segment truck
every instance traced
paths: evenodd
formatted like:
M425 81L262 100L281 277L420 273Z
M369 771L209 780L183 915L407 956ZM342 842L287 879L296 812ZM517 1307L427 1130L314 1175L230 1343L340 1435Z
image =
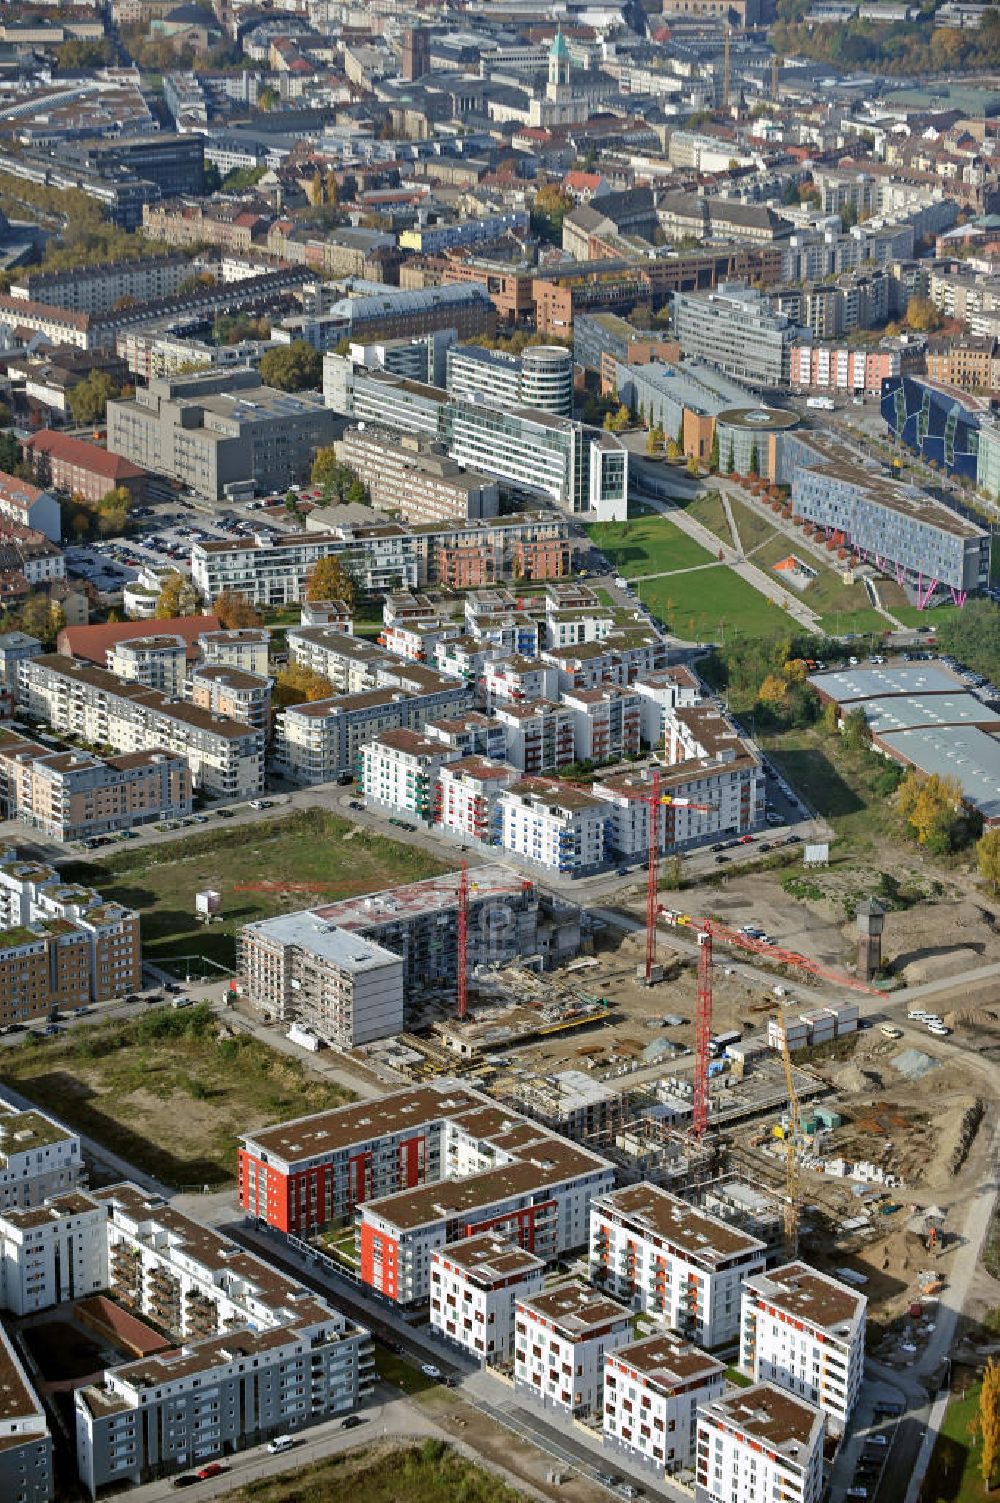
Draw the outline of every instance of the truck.
M833 397L816 396L812 396L807 398L805 405L809 408L827 411L833 411L835 408L835 403Z

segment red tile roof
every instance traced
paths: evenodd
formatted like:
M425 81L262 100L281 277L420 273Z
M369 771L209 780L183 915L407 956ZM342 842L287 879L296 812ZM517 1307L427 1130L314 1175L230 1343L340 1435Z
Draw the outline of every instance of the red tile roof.
M187 658L192 661L199 656L197 638L204 632L220 630L221 623L214 614L175 618L167 622L162 620L130 621L116 623L66 627L59 634L57 640L57 653L91 662L105 668L107 649L116 647L117 642L158 635L166 631L181 636L187 645Z
M28 440L28 445L36 452L44 452L57 459L71 464L112 481L142 478L146 472L123 457L113 454L85 440L58 433L50 429L44 429Z

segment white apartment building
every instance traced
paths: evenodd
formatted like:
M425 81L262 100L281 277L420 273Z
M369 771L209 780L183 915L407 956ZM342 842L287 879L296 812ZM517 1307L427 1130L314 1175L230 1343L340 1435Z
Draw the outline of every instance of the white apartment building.
M616 629L602 642L594 642L559 648L545 648L540 655L543 661L557 667L560 690L601 687L610 684L630 686L638 680L663 669L666 665L667 653L666 645L654 629L637 624L625 629Z
M186 669L186 645L184 637L165 633L157 636L147 636L120 641L106 652L106 668L116 678L148 687L168 697L177 698L183 697Z
M133 1184L121 1184L92 1194L105 1207L110 1284L115 1300L173 1334L176 1346L107 1370L100 1382L75 1390L77 1464L81 1480L92 1497L109 1484L142 1483L165 1473L203 1465L213 1458L353 1411L373 1387L374 1371L369 1335L315 1294L219 1234L191 1220Z
M671 1332L661 1332L621 1347L605 1357L603 1428L604 1443L648 1464L658 1476L692 1466L695 1458L697 1409L700 1404L722 1397L726 1387L725 1364Z
M572 715L574 723L574 752L576 761L588 760L596 762L619 761L639 754L641 734L641 700L633 689L613 687L573 690L562 694L562 704Z
M761 1384L741 1389L702 1405L698 1412L695 1503L758 1503L767 1498L787 1503L818 1503L823 1491L823 1467L824 1417L818 1410L772 1385Z
M459 759L455 752L441 742L405 728L389 731L362 746L359 761L359 784L364 796L373 803L412 815L421 821L430 821L434 814L437 778L442 767Z
M250 673L267 676L269 667L270 633L268 627L252 627L202 633L198 639L198 647L204 662L225 665Z
M491 710L501 704L522 704L542 700L557 702L559 692L559 671L552 665L541 662L537 657L514 654L487 663L483 670L482 690L487 708Z
M630 1311L579 1279L531 1297L518 1299L515 1318L514 1369L515 1390L543 1405L563 1411L570 1418L602 1413L606 1354L627 1344L632 1333Z
M37 1208L51 1197L63 1194L79 1186L86 1178L79 1137L51 1118L34 1109L21 1111L2 1105L0 1109L0 1212L16 1208Z
M280 606L301 603L305 598L309 574L318 559L334 554L358 570L363 590L379 593L400 583L412 588L419 584L420 564L411 536L399 527L388 524L377 528L342 528L333 534L295 533L275 538L262 534L245 541L206 541L193 544L191 557L192 581L205 600L214 600L223 589L237 590L257 606Z
M492 710L495 717L505 729L507 745L507 761L529 776L550 772L573 761L575 750L575 723L571 711L559 703L545 699L511 703L497 702Z
M51 1438L44 1409L33 1389L17 1355L11 1337L0 1327L0 1390L3 1394L3 1408L0 1420L0 1495L6 1503L51 1503L54 1493Z
M675 665L647 675L636 681L634 687L640 697L641 715L641 731L643 743L655 749L663 743L666 731L666 720L672 710L682 707L687 708L699 703L702 697L700 684L695 674L685 666Z
M434 803L434 821L441 829L465 839L473 839L487 844L491 844L498 800L501 793L519 778L517 771L505 763L492 761L477 755L469 755L441 767L436 780Z
M766 1244L651 1183L642 1182L595 1199L591 1209L590 1277L613 1295L654 1316L709 1351L734 1340L739 1333L741 1290L745 1280L764 1271Z
M110 672L79 659L49 653L19 665L19 706L30 718L47 721L55 730L75 732L93 744L106 744L123 753L163 748L186 758L195 788L216 796L252 796L262 791L264 776L264 735L259 729L218 716L198 706L183 703L143 685L124 682Z
M436 716L426 721L423 728L427 735L439 739L459 752L461 756L480 755L495 761L506 761L506 729L498 720L479 711L471 710L463 714L446 717Z
M503 649L470 634L450 634L436 642L432 659L438 671L449 676L459 678L468 683L478 685L488 664L502 654Z
M284 776L303 783L323 783L356 771L361 747L378 736L411 723L411 715L419 725L415 698L400 690L376 689L290 707L276 718L273 752L274 763Z
M799 1261L750 1278L743 1288L740 1349L740 1367L756 1382L771 1382L824 1411L831 1433L842 1435L857 1399L863 1374L867 1299L863 1294Z
M526 778L502 792L497 799L494 842L507 850L560 875L575 876L599 869L606 861L607 806L588 792L540 778Z
M541 1291L544 1281L545 1261L507 1238L488 1231L437 1248L431 1255L430 1292L430 1326L484 1364L509 1361L512 1353L517 1300L532 1297Z
M546 616L546 645L550 648L557 649L604 641L613 631L614 619L611 611L596 607L592 609L551 609Z
M379 638L380 644L397 655L414 662L435 662L438 644L461 636L459 624L443 620L422 620L399 621L385 624Z
M267 734L270 724L273 681L268 677L220 663L200 663L192 668L186 687L191 704L208 711L214 716L248 725Z
M83 1190L70 1190L30 1209L9 1209L0 1214L0 1307L20 1317L59 1303L89 1296L109 1286L106 1208Z

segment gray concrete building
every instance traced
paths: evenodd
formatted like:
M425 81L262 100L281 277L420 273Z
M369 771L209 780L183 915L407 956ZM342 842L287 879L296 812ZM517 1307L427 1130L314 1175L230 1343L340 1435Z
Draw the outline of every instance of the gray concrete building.
M686 357L702 359L755 388L787 388L790 378L790 351L792 343L810 342L810 331L797 325L786 315L773 311L770 302L755 289L741 283L722 283L716 291L708 293L676 293L674 297L674 332Z

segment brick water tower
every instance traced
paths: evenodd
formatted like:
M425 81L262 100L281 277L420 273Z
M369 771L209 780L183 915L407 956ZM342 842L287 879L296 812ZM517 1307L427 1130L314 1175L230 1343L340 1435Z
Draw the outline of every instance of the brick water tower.
M857 906L856 915L858 936L857 971L860 978L867 982L872 981L881 969L881 946L885 915L883 907L874 899L868 899Z

